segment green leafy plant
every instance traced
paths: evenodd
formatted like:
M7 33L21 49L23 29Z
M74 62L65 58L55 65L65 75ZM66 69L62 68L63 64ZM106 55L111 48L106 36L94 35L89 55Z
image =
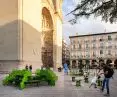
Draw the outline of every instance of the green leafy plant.
M31 72L27 71L26 71L22 80L20 83L20 88L23 89L25 88L25 82L27 82L28 81L30 76L32 75Z
M24 82L28 80L28 76L31 76L31 72L26 70L13 70L8 76L7 75L3 81L3 85L14 85L20 87L22 89L25 87Z
M36 71L36 79L40 79L39 80L48 82L49 85L54 86L56 81L57 81L58 77L56 75L52 70L48 69L42 70L44 69L40 70L39 69L37 70Z

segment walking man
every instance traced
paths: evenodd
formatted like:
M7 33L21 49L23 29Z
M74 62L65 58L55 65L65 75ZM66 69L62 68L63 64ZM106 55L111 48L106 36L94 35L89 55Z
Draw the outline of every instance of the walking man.
M114 73L114 72L110 66L111 65L105 65L103 68L104 73L102 74L104 74L104 78L102 87L101 91L103 92L106 85L107 92L108 93L103 96L110 96L109 85L110 78L112 78L112 77Z

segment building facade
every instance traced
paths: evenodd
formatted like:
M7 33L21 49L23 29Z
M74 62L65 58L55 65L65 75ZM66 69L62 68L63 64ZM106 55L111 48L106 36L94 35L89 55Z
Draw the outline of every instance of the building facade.
M88 59L90 64L90 65L94 65L94 62L100 62L101 60L105 62L106 63L111 62L115 64L116 67L117 63L117 32L109 32L107 33L92 34L84 35L71 36L69 37L70 39L70 64L72 65L76 65L74 66L78 65L79 60L82 60L85 64Z
M67 62L69 66L70 62L70 51L69 47L65 41L63 39L62 44L62 63L63 65L66 61Z
M11 71L12 69L19 68L25 68L25 64L32 65L33 70L39 68L43 65L48 65L51 67L55 68L60 65L62 65L62 0L13 0L0 0L0 71Z

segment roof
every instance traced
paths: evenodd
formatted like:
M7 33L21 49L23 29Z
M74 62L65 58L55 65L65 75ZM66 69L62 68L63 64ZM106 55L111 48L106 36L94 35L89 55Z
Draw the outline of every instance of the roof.
M69 36L69 38L81 37L90 36L100 35L109 34L113 34L117 33L117 32L109 32L105 33L100 33L92 34L80 35L73 36Z

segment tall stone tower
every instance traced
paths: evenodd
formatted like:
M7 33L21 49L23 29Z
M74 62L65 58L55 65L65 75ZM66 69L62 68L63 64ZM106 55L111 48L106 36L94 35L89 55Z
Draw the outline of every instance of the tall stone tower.
M25 68L25 64L32 65L33 69L34 70L41 67L43 65L47 65L54 68L58 68L56 67L62 65L62 10L62 0L0 0L0 71L11 71L12 69L19 68Z

